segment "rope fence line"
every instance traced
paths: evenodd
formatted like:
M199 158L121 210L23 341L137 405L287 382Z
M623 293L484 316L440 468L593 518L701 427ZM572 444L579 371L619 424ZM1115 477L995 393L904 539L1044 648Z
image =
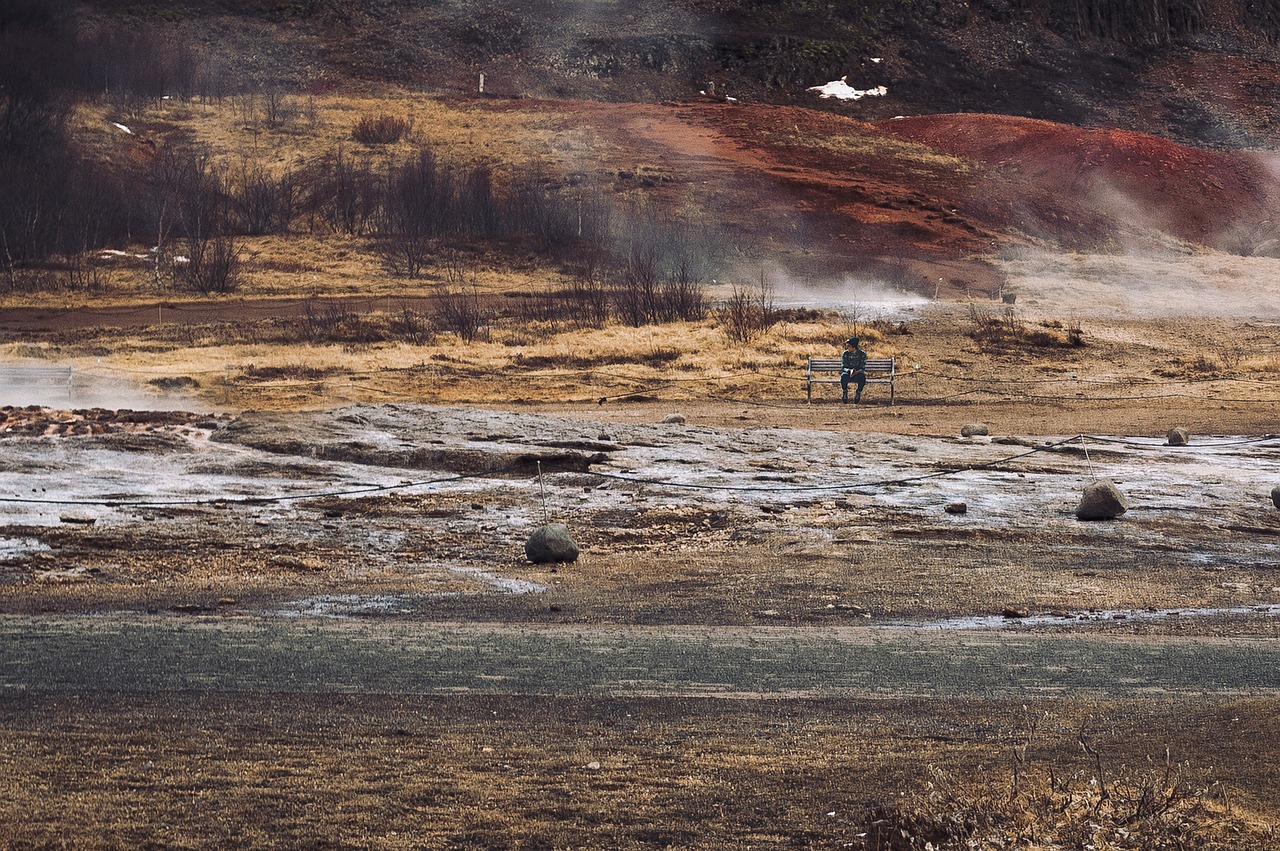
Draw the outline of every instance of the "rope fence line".
M1083 447L1092 476L1096 479L1086 441L1152 448L1160 445L1091 435L1078 434L1071 437L1032 447L1026 451L987 461L903 477L829 485L766 486L762 485L721 485L680 482L592 470L573 472L603 480L676 490L767 493L772 494L851 492L898 487L970 472L996 469L1012 462L1044 452L1050 452L1077 442ZM536 458L528 460L481 472L454 474L433 479L382 485L369 484L347 489L288 495L257 497L213 497L179 500L158 500L141 498L64 500L0 496L0 503L67 506L89 506L113 508L158 508L192 506L257 506L299 501L346 497L411 489L480 478L488 478L534 469L541 484L542 462ZM1280 434L1270 434L1244 440L1201 445L1207 447L1257 444L1280 440ZM1177 447L1182 451L1198 447Z

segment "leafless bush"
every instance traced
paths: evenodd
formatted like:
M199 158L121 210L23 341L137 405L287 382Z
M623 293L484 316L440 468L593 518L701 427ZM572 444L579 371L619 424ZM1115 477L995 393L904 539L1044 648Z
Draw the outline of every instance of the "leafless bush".
M433 341L435 337L434 330L428 317L406 305L402 305L393 316L391 323L391 332L396 338L414 345L424 345Z
M436 300L435 326L442 330L453 333L466 343L488 338L487 317L483 309L478 295L474 289L446 287Z
M554 256L559 256L569 250L578 238L578 207L574 199L565 198L556 190L549 179L536 174L527 176L515 189L509 212L512 231L528 236L536 250Z
M387 145L396 143L411 132L413 123L408 119L383 113L375 116L364 116L357 120L352 129L351 136L354 141L367 145Z
M1043 348L1062 347L1081 347L1085 345L1083 330L1076 325L1065 329L1061 323L1043 322L1037 327L1030 327L1017 314L1015 308L1010 306L997 313L981 310L972 302L969 306L969 317L973 325L968 335L977 342L997 353L1025 347Z
M383 255L388 267L396 274L411 278L418 277L430 253L431 241L453 227L455 222L453 215L455 209L453 179L449 171L440 167L432 151L424 146L415 156L389 168L381 211L380 230L384 239Z
M567 314L575 325L584 328L600 328L607 324L612 312L609 288L595 276L581 276L574 279L563 295Z
M268 87L262 94L260 101L262 115L262 119L268 126L277 128L293 122L300 116L301 110L297 103L295 98L278 87Z
M66 258L67 286L71 291L100 292L110 289L114 276L111 268L103 262L100 256L95 251L84 251Z
M865 847L878 849L969 848L1021 847L1029 843L1041 847L1117 849L1195 848L1224 850L1241 847L1257 847L1258 831L1241 818L1232 816L1220 784L1196 780L1188 764L1174 762L1169 751L1139 767L1113 764L1083 728L1077 735L1077 745L1085 761L1073 764L1034 756L1041 717L1032 717L1012 748L1010 777L987 784L969 777L961 779L934 767L926 787L902 805L875 809L868 820Z
M501 201L498 196L494 184L492 171L487 166L480 166L471 170L461 183L458 216L466 231L474 236L482 238L496 238L503 233L505 224Z
M356 160L339 148L308 171L306 178L305 209L309 213L314 225L317 220L334 231L358 236L364 234L374 220L380 207L383 191L380 180L367 160Z
M773 300L772 288L766 282L762 273L757 287L749 288L733 285L729 297L718 311L718 318L721 326L731 341L741 344L749 343L768 330L779 321L779 314Z
M286 232L292 220L296 201L296 176L289 170L276 177L268 172L260 161L243 158L238 171L232 178L231 195L236 214L244 233L256 235Z
M235 291L239 287L242 264L240 249L233 237L224 233L207 238L200 236L186 238L187 262L179 266L180 276L192 289L203 294L223 294Z
M681 320L699 320L706 316L710 306L701 287L707 262L686 222L662 217L647 209L626 219L618 241L622 260L618 283L613 292L614 303L620 320L632 326Z

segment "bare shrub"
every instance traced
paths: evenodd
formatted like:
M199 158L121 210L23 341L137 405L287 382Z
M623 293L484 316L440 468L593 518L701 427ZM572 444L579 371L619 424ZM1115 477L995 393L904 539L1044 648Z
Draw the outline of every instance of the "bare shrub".
M474 289L446 287L436 299L435 325L443 331L452 332L465 342L473 342L488 338L488 319L482 306L478 294Z
M537 251L555 256L565 253L578 239L578 207L574 200L563 197L555 188L551 179L534 174L526 176L515 189L508 213L514 232L528 236Z
M100 255L93 251L84 251L66 258L67 288L73 291L94 292L101 292L110 288L114 277L112 268L104 263Z
M1035 760L1039 719L1032 719L1013 745L1009 777L986 784L969 777L959 779L933 766L927 787L911 796L906 804L874 808L867 816L866 848L887 849L1028 847L1122 849L1193 848L1222 850L1259 846L1266 839L1254 825L1230 812L1223 788L1217 783L1197 779L1188 764L1175 762L1168 751L1138 767L1111 763L1083 728L1077 735L1077 746L1085 758L1079 762Z
M563 299L572 322L579 328L602 328L607 324L612 314L610 292L603 282L594 277L583 276L575 278L563 294Z
M749 288L733 285L730 296L720 307L717 314L720 325L731 341L741 344L749 343L767 331L779 321L779 313L773 301L772 288L766 282L762 273L757 287Z
M455 226L454 182L451 173L439 165L433 152L424 146L413 156L389 168L380 221L380 230L384 239L383 255L388 267L393 273L411 278L418 277L430 253L431 241Z
M390 331L394 337L414 345L425 345L434 342L435 336L434 330L428 317L405 304L400 306L392 318L390 324Z
M282 89L278 87L269 87L262 93L260 104L264 123L273 128L278 128L293 122L301 115L301 109L294 98Z
M471 170L462 182L458 198L458 218L463 224L463 228L471 235L483 238L496 238L504 232L504 217L501 203L494 185L492 172L487 166L480 166Z
M367 145L387 145L396 143L411 132L413 123L408 119L383 113L375 116L362 116L352 127L351 136L354 141Z
M622 322L634 326L683 320L694 321L705 318L710 306L701 286L708 264L691 227L681 220L660 216L652 210L644 210L625 219L618 239L621 264L618 283L613 290L614 305Z
M187 263L180 265L181 277L192 289L203 294L225 294L235 291L239 286L242 267L240 248L231 235L219 234L208 238L202 236L188 237L186 241Z
M972 302L969 306L969 317L973 325L968 335L989 350L998 353L1020 348L1082 347L1086 345L1082 329L1075 325L1070 328L1063 328L1059 322L1057 326L1043 321L1038 328L1030 328L1017 314L1015 308L1010 306L997 313L981 310Z
M296 176L289 170L278 176L272 175L261 162L246 157L241 160L238 171L231 177L231 195L235 213L244 232L251 235L257 235L287 232L293 217L296 200Z
M311 218L314 227L317 221L333 231L359 236L364 234L376 217L385 191L369 160L356 160L339 147L309 170L304 180L306 186L304 207Z

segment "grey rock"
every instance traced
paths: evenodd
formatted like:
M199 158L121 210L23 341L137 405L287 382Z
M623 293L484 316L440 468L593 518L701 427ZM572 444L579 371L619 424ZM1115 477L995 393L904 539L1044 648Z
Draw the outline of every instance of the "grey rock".
M1190 432L1184 427L1178 426L1169 429L1167 436L1167 443L1171 446L1184 446L1188 444L1190 439Z
M961 427L961 437L985 436L989 435L989 429L987 424L978 422L966 424Z
M676 413L665 416L660 422L663 424L683 424L686 422L686 418L680 414Z
M1124 514L1129 506L1124 496L1112 482L1101 481L1090 484L1086 487L1075 513L1079 520L1109 520Z
M947 504L944 508L945 511L950 514L963 514L967 513L967 504L962 501L955 501Z
M1271 492L1271 498L1273 503L1277 509L1280 509L1280 485L1276 485Z
M572 562L578 560L579 548L565 525L558 523L549 523L536 530L525 543L525 555L532 563Z

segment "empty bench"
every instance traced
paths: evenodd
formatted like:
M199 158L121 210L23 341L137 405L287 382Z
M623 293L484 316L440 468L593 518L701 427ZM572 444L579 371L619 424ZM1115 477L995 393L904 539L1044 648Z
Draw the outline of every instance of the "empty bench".
M839 384L842 370L842 359L838 357L834 358L822 358L810 357L808 361L807 374L807 400L812 403L813 384ZM890 404L894 404L894 383L896 374L895 357L886 358L868 358L866 364L867 384L888 384L890 391Z
M30 366L9 364L0 366L0 388L6 388L39 385L51 385L65 388L69 400L72 395L72 387L73 371L71 367L59 366Z

